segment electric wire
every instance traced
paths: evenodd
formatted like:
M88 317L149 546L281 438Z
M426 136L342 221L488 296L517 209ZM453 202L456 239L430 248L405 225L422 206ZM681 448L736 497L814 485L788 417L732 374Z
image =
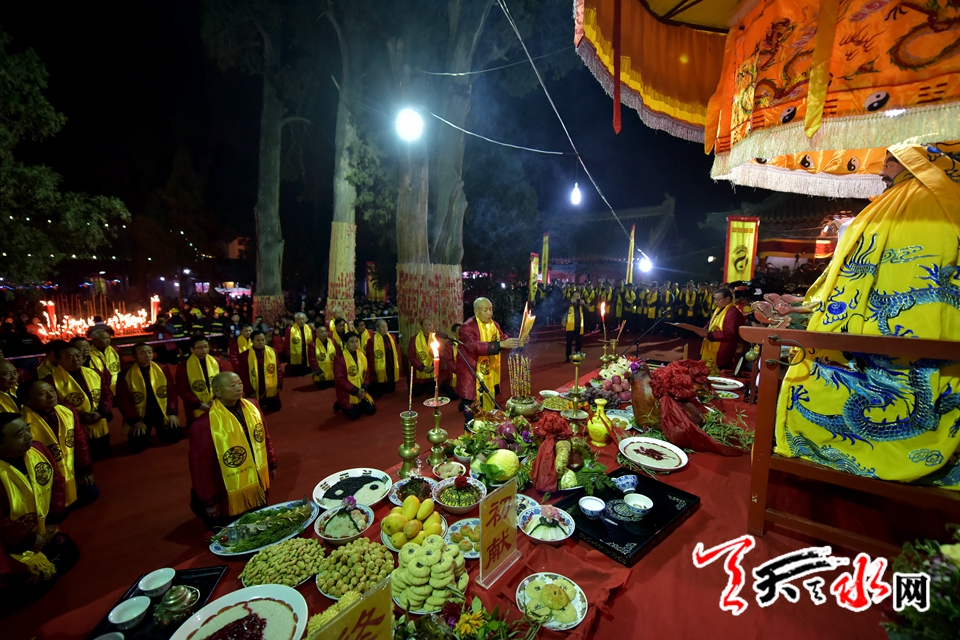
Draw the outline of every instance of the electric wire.
M506 143L489 138L480 134L469 131L458 126L431 112L425 112L451 127L466 134L486 141L491 143L510 148L544 154L553 155L574 155L570 152L544 150Z
M505 0L497 0L500 7L518 39L545 95L559 121L570 144L576 155L581 166L597 192L616 220L628 238L629 234L612 206L604 195L596 181L583 161L581 156L544 82L539 70L536 66L532 57L506 4Z
M506 64L496 67L474 71L464 72L440 72L420 71L425 75L453 77L461 77L481 74L499 70L526 63L526 59L515 62ZM565 48L546 54L534 58L534 60L539 60L572 50L575 47L565 47Z

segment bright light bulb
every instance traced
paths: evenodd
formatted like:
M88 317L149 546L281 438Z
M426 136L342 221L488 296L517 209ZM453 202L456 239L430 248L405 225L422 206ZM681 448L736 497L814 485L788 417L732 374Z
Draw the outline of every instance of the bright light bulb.
M711 255L707 257L707 261L712 263L713 262L716 260L716 257Z
M650 272L653 267L652 261L648 257L644 256L639 260L639 268L641 272L646 273Z
M189 275L191 272L192 271L188 268L184 268L183 271L184 274Z
M423 129L423 120L418 112L409 108L400 111L397 117L396 124L398 135L404 140L409 142L417 139L421 136Z
M160 281L163 282L165 281L165 278L164 277L160 277Z
M571 193L570 197L572 204L577 205L581 203L582 196L577 183L575 181L575 185Z

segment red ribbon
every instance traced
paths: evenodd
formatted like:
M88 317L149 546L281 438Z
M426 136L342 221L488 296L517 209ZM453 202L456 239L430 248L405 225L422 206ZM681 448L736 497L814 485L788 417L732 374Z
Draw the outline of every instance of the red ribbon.
M621 82L620 78L621 60L621 0L614 0L613 46L614 67L613 76L613 125L614 131L618 134L621 130Z

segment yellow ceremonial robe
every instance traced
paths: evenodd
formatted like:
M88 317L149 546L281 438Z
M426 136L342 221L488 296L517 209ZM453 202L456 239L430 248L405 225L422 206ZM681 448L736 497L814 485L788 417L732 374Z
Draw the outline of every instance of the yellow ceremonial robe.
M264 506L266 502L266 493L270 485L267 455L265 428L261 414L254 404L247 400L240 399L241 407L249 434L249 440L238 419L218 400L213 401L209 413L211 435L216 450L218 462L227 492L229 515L238 515L252 509Z
M20 408L15 399L15 394L7 393L9 392L0 391L0 408L4 412L20 413Z
M425 371L415 370L415 377L419 380L432 380L434 377L434 370L432 366L433 360L432 353L428 339L422 331L417 334L415 341L415 349L418 357L423 365L429 368Z
M207 376L205 379L198 356L192 354L186 361L187 380L190 386L191 390L202 404L210 404L214 398L210 381L220 373L218 362L214 357L207 355L205 359ZM194 418L203 415L204 411L199 409L193 410Z
M52 375L55 389L61 402L73 407L79 412L96 412L100 402L102 392L101 388L102 378L99 373L87 367L81 367L81 373L86 384L89 396L67 371L58 365ZM84 425L88 438L99 438L109 434L109 425L104 418L93 425Z
M30 529L38 535L46 534L45 520L51 505L54 470L47 459L40 451L31 447L24 456L27 472L26 476L8 462L0 459L0 479L6 491L9 502L9 516L11 520L36 524Z
M128 387L132 393L135 406L141 419L145 416L147 403L147 389L139 366L135 364L129 367L125 375ZM163 412L165 425L169 423L169 418L167 414L167 402L169 391L166 377L161 367L156 362L150 362L150 380L151 390L154 394L158 404ZM125 424L127 431L129 431L129 426Z
M495 355L482 355L477 358L476 372L482 379L490 395L484 394L478 381L476 385L477 399L482 398L483 410L489 411L494 409L494 405L490 397L496 394L495 386L500 382L500 354ZM485 323L476 318L481 342L498 342L502 338L495 322Z
M384 383L388 382L385 353L386 349L385 340L378 331L373 338L374 342L373 346L374 358L375 375L377 383ZM386 342L389 342L393 355L393 382L399 381L399 355L395 339L388 332Z
M308 361L307 358L307 345L314 343L313 333L311 327L306 324L302 327L303 331L303 342L301 342L300 328L295 324L289 328L290 334L289 343L289 356L291 365L306 365Z
M69 506L77 500L77 489L75 473L75 451L74 446L76 426L73 411L62 405L57 405L54 409L59 420L59 428L55 429L48 424L44 418L30 408L25 406L22 414L24 419L30 427L34 440L45 445L56 462L58 469L65 479L65 506Z

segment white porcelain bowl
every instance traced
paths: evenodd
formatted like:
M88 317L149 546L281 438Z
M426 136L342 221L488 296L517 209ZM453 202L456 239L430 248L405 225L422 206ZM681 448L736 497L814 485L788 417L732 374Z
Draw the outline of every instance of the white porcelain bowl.
M152 598L161 595L167 591L171 585L176 572L171 568L162 568L148 574L139 581L138 586L145 596Z
M365 514L367 522L366 526L359 532L355 532L348 536L340 538L330 537L322 532L328 521L334 516L341 511L341 507L330 509L321 514L314 523L315 531L319 537L332 546L341 546L359 538L374 523L374 514L372 509L365 505L357 504L356 508Z
M108 614L108 621L119 629L124 630L129 629L137 625L144 617L151 604L150 598L145 596L137 596L124 601L117 606Z
M530 508L521 513L518 519L518 527L532 540L540 543L552 545L558 545L571 536L575 530L575 522L572 516L562 509L557 509L562 529L561 531L562 537L548 540L540 537L541 529L534 533L540 517L543 504Z
M466 467L460 462L447 461L433 467L432 471L437 478L441 480L466 474ZM441 467L445 465L448 466L446 475L441 475ZM453 473L450 472L452 469Z
M651 499L644 495L636 493L629 493L624 496L623 500L634 513L641 516L646 515L652 507L653 503Z
M111 632L104 634L97 637L93 640L124 640L124 634L119 632Z
M472 511L487 494L486 488L481 481L472 478L468 478L469 483L479 491L479 499L474 503L467 506L452 506L445 504L439 496L446 489L454 485L456 477L443 480L437 483L433 489L433 499L442 509L451 514L456 515L462 515Z

